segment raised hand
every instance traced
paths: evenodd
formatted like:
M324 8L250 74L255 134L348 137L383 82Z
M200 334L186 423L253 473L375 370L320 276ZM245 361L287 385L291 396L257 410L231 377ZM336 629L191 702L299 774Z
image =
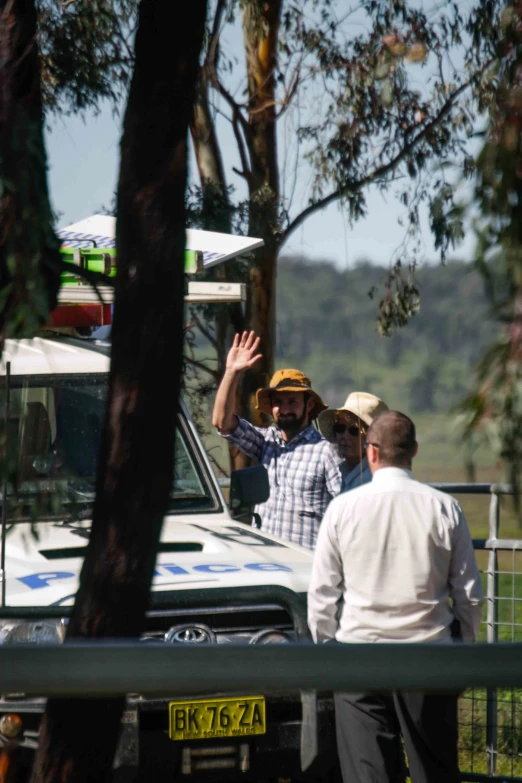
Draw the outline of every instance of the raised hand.
M249 333L245 331L242 335L236 333L233 344L227 356L226 369L229 372L238 373L248 369L261 358L262 354L256 353L259 346L260 340L253 331Z

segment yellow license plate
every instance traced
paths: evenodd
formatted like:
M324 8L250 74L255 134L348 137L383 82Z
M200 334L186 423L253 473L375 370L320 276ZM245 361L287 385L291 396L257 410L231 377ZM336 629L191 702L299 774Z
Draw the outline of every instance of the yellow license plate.
M250 696L241 698L224 698L209 700L201 700L179 701L169 703L169 737L174 740L189 740L262 734L266 733L266 723L265 700L263 696Z

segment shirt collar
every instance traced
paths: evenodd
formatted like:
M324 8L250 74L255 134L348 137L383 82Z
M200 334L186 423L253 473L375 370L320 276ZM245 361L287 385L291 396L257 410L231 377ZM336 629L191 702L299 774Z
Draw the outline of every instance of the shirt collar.
M385 481L389 478L406 478L413 479L412 471L408 469L397 467L383 467L373 473L372 483L381 481Z
M367 459L365 456L360 463L350 470L347 471L346 476L346 481L350 481L357 476L359 476L368 470L369 470ZM343 464L346 465L346 463Z
M274 427L275 431L276 437L283 445L288 446L297 442L298 440L303 438L309 441L313 439L317 431L313 425L309 425L308 427L301 431L296 435L288 442L284 441L281 434L281 430L277 427Z

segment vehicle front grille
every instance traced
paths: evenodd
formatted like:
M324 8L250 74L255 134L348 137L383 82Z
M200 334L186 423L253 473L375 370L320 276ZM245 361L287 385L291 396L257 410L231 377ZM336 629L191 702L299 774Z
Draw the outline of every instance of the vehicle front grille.
M287 636L289 640L294 638L292 620L286 611L275 605L263 606L236 606L228 608L221 607L189 611L181 609L163 609L150 611L147 616L146 629L142 637L148 640L165 641L165 635L174 628L187 627L197 628L201 626L210 630L215 637L215 643L235 642L240 643L250 643L262 631L271 629Z

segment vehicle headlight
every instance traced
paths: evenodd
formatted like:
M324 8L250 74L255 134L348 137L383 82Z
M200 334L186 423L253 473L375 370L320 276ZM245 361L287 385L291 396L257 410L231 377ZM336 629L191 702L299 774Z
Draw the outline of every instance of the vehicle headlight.
M44 620L26 621L10 620L0 621L0 644L20 643L41 644L57 644L63 642L65 635L65 624L63 620L46 619Z
M291 643L292 639L287 632L275 629L264 629L251 637L249 644L254 645L281 644L286 644Z

